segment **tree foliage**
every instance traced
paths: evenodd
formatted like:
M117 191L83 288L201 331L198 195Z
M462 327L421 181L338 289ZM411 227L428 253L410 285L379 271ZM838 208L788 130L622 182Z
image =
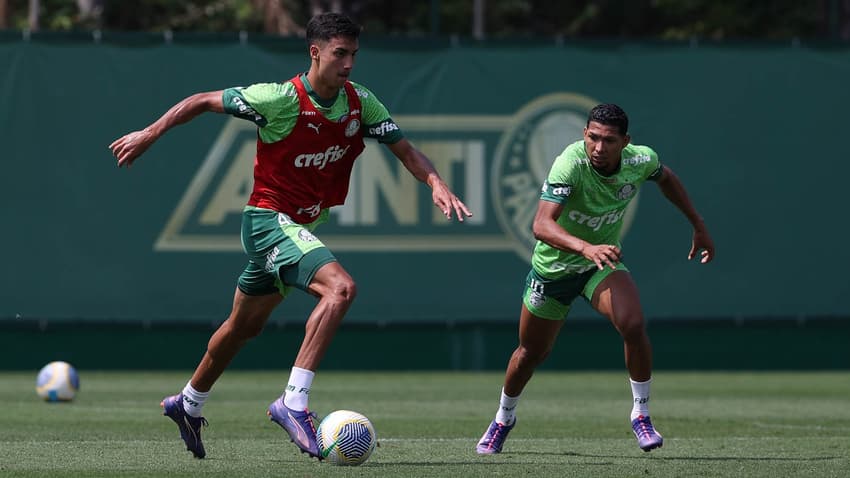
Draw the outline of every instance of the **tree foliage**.
M850 0L640 0L482 0L485 37L546 36L684 39L694 37L716 39L736 39L841 38L850 41ZM370 34L403 35L472 35L473 0L199 0L38 0L39 14L34 26L29 15L31 0L0 0L0 27L15 29L37 28L46 30L193 31L243 31L290 35L303 34L304 25L312 14L326 10L344 11L361 23Z

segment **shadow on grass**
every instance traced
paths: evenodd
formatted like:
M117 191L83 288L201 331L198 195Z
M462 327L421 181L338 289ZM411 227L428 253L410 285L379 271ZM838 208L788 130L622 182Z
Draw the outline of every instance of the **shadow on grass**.
M368 463L361 466L361 468L390 468L402 466L425 467L435 467L444 468L452 466L493 466L497 465L501 467L515 465L541 465L540 461L522 461L518 460L506 461L485 461L466 461L436 462L432 461L426 462L414 462L410 461L404 462L372 463ZM615 463L586 463L583 465L610 465Z
M363 465L362 468L394 468L407 466L416 467L433 467L442 468L454 466L498 466L525 465L534 466L541 465L540 461L530 460L491 461L483 460L473 460L469 461L458 461L446 462L426 461L418 462L414 461L394 462L374 462ZM738 457L651 457L655 460L673 462L678 461L727 461L731 462L742 461L788 462L816 462L837 459L837 457L797 458ZM588 454L566 453L523 452L525 453L511 453L515 455L551 455L571 456L587 458L623 460L631 458L636 459L643 459L636 457L592 455ZM597 462L582 462L581 466L609 466L621 464L617 461L601 461Z
M648 458L653 460L672 461L767 461L790 462L812 462L834 460L844 458L836 456L814 457L764 457L718 456L679 456L673 457L654 454L650 456L646 455L638 455L634 456L624 455L603 455L569 452L520 451L505 453L504 456L513 455L550 455L571 456L589 458L625 459L644 460Z

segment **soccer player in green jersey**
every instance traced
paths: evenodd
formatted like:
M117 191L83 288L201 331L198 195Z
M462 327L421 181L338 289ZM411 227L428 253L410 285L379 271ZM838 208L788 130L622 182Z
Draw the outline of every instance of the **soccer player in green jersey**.
M508 363L498 412L476 447L478 454L500 453L508 434L516 424L515 409L521 394L536 368L549 354L574 300L580 295L612 323L624 340L625 358L633 395L633 403L630 420L640 448L647 451L663 446L663 438L653 427L648 410L652 367L651 346L646 331L636 286L621 259L620 233L626 208L643 182L650 180L657 184L666 198L684 214L694 229L688 260L699 254L704 265L714 258L714 245L702 219L695 209L678 177L658 160L657 154L650 147L630 144L627 114L617 105L603 103L590 111L583 139L570 145L555 159L543 188L533 224L533 234L538 239L532 257L532 268L527 277L519 323L519 343Z
M331 13L315 16L307 25L307 42L311 63L309 71L282 83L259 84L196 94L182 100L147 128L123 136L109 145L120 166L130 167L164 132L205 112L227 113L254 122L258 128L253 190L242 217L242 243L250 261L238 279L231 314L210 339L208 347L192 377L180 393L163 399L164 414L176 422L187 448L198 458L206 456L200 433L206 422L200 411L212 387L242 346L261 332L274 308L294 286L319 298L306 323L306 332L283 394L269 406L267 414L286 431L301 451L322 460L316 441L315 415L308 408L308 395L317 368L356 293L355 282L312 231L328 217L328 208L344 203L354 161L364 149L363 137L371 137L386 145L412 175L432 188L433 202L449 220L455 216L461 221L472 214L440 177L430 160L407 141L380 101L367 88L349 80L359 46L360 27L343 15Z

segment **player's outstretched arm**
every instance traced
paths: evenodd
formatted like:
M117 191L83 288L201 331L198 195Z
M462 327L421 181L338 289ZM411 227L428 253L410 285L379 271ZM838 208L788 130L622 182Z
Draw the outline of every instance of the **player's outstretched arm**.
M461 223L465 218L473 215L465 205L450 189L441 178L434 167L432 162L421 152L414 147L408 140L403 138L398 142L386 145L392 152L417 179L429 185L432 189L432 198L434 203L449 220L454 213Z
M532 230L535 238L563 251L581 255L595 263L600 270L607 266L616 269L616 264L621 260L621 250L615 245L603 244L595 245L571 234L556 222L563 211L563 205L541 199L538 203L538 208L533 221Z
M174 126L187 122L204 112L211 112L224 113L224 108L222 97L222 91L215 91L195 94L184 99L172 107L156 121L142 130L129 133L115 140L109 147L113 154L117 158L119 167L125 166L130 167L136 159L144 153L157 139Z
M699 253L701 257L700 262L704 264L709 262L714 258L715 252L714 244L701 216L697 212L690 200L684 186L676 174L665 165L663 171L657 182L664 196L682 212L693 226L692 246L688 254L688 260L692 259Z

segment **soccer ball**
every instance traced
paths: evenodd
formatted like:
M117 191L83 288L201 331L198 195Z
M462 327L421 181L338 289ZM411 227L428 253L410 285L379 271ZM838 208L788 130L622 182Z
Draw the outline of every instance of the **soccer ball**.
M67 363L62 361L55 361L47 364L38 373L36 384L36 390L38 395L45 400L51 402L73 400L79 387L79 377L74 367Z
M375 431L369 419L360 413L346 410L337 410L326 416L321 422L317 431L317 441L321 454L326 460L335 465L346 465L355 466L361 464L367 460L373 451L377 443Z

